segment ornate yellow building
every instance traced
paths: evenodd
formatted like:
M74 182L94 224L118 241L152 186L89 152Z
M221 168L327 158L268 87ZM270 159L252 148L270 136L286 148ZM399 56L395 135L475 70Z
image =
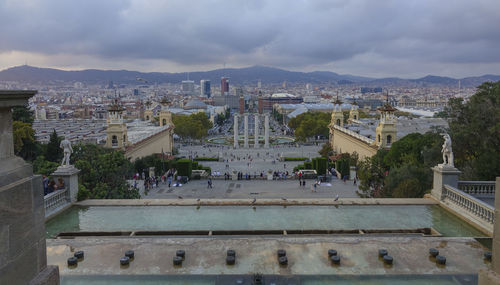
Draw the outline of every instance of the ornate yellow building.
M330 136L329 140L333 150L339 153L357 153L361 159L373 156L381 148L388 148L396 139L397 132L396 129L396 118L394 115L395 108L394 108L388 104L379 109L381 114L379 122L375 132L376 140L344 127L343 122L343 116L340 103L335 105L329 126L330 132L329 130ZM357 106L353 105L350 111L348 123L355 124L359 123L359 111Z
M111 148L118 148L122 149L129 145L128 137L127 132L127 127L123 119L123 112L124 110L122 106L118 104L117 100L113 103L108 110L109 114L107 120L107 125L108 125L106 133L107 133L106 147Z
M173 152L173 135L175 127L172 122L172 117L166 102L163 106L160 115L160 126L154 126L150 121L152 118L152 109L149 120L143 121L136 121L130 124L128 129L122 117L123 108L116 102L109 108L106 147L124 150L126 157L133 161L139 158L153 154L164 154L171 155Z

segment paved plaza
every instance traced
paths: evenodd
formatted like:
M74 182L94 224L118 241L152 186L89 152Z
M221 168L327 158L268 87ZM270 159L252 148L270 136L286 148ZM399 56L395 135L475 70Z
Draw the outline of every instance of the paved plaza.
M213 180L213 188L208 188L208 183L206 179L198 180L192 180L179 187L170 187L166 184L160 183L158 187L152 188L146 195L141 188L141 197L151 199L191 199L222 199L297 198L330 198L334 199L337 195L341 198L355 198L360 197L356 194L357 186L351 181L344 182L333 177L331 181L322 183L314 190L313 185L316 180L308 179L305 186L299 186L299 181L291 176L287 179L275 180L270 181L260 178L260 173L264 172L264 178L268 170L286 172L292 175L294 167L304 162L300 161L279 161L279 156L292 157L305 157L312 158L317 157L320 146L312 145L308 146L277 146L267 149L262 148L236 149L226 146L207 147L201 146L180 146L180 156L191 157L224 157L224 162L210 161L201 161L200 164L211 167L213 173L218 171L221 175ZM243 173L244 177L247 172L251 180L224 180L224 173L232 173L233 170Z
M341 198L355 198L359 197L356 193L357 187L353 185L353 181L348 181L344 184L341 180L335 179L331 182L323 183L317 187L315 192L312 192L312 186L314 180L306 180L306 187L299 186L298 180L275 180L271 181L263 180L213 180L213 189L207 188L207 180L193 180L179 187L168 187L168 185L160 183L158 188L154 188L148 192L148 195L143 195L143 198L154 199L178 199L179 196L183 198L198 198L205 199L209 198L224 199L247 198L314 198L335 198L337 194Z
M225 162L205 161L199 161L200 164L211 167L212 172L219 171L222 177L226 173L230 173L234 170L251 175L258 174L262 172L266 173L268 170L292 173L295 166L303 163L303 161L293 161L279 162L279 156L290 157L306 157L310 159L319 156L318 152L322 146L311 145L305 146L300 145L296 146L290 146L281 145L275 146L268 149L262 148L240 148L234 149L228 146L214 146L210 147L206 146L181 146L179 150L179 155L189 158L202 157L223 157Z

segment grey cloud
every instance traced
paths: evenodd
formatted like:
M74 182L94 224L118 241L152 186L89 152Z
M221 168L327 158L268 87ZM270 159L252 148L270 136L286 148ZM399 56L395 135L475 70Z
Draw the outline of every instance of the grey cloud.
M44 1L9 0L0 2L0 51L21 51L54 54L59 53L121 59L161 59L184 65L217 64L230 60L242 65L263 64L294 68L345 61L360 55L374 54L381 58L408 59L446 64L451 63L500 62L500 2L496 0L471 1L465 0L436 1L432 0L408 1L388 0L318 1L260 0L256 1L234 0L220 0L190 1L182 0L156 1L128 0Z

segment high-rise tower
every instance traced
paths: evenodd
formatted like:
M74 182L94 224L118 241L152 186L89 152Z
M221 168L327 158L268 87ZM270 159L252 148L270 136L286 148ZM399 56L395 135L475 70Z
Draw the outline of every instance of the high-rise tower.
M225 96L229 95L229 78L227 77L222 77L221 80L221 96Z

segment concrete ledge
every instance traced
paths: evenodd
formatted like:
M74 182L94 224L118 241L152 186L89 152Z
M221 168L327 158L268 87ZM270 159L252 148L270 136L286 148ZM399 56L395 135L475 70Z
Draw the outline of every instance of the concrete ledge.
M92 199L79 202L75 205L86 206L183 206L204 205L211 206L238 205L314 205L436 205L440 203L434 199L422 198L405 199L395 198L383 198L379 199L365 198L340 198L337 202L332 198L330 199L257 199L254 203L252 199L106 199Z
M60 284L59 271L59 266L49 265L47 268L42 271L33 279L29 282L29 285L58 285Z
M495 273L494 271L490 270L482 269L481 271L480 269L478 280L478 285L500 285L500 276Z

